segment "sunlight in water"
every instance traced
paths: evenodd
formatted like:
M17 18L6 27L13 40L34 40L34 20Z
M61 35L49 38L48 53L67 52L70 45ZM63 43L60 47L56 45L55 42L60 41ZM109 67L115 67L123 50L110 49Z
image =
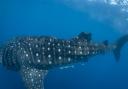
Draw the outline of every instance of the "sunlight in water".
M60 1L69 7L82 12L89 15L92 18L98 20L96 21L107 22L109 24L115 29L119 31L125 33L123 32L128 32L127 30L128 26L127 23L128 25L128 0L67 0L63 1Z

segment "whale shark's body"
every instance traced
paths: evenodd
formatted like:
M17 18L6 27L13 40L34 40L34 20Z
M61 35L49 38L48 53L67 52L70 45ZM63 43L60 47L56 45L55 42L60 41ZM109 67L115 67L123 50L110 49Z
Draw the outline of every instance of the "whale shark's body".
M27 89L44 89L43 82L43 80L45 76L47 73L47 71L55 67L61 67L71 64L79 62L84 62L88 61L89 58L96 55L103 54L108 51L113 50L114 50L114 52L116 59L119 59L119 53L121 48L125 42L126 38L128 38L128 37L125 37L119 40L118 42L118 45L108 45L108 41L104 41L104 42L99 44L91 42L91 35L92 34L83 32L78 35L78 36L71 39L70 40L58 39L54 37L46 36L34 36L18 37L14 40L12 40L3 46L0 51L0 60L1 64L5 66L8 69L20 72L26 85ZM123 44L119 44L121 41L122 43ZM121 40L123 39L124 41Z

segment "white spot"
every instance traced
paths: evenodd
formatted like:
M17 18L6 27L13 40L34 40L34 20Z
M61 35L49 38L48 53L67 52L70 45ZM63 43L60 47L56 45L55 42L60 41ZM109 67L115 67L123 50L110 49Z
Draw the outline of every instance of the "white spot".
M52 41L51 37L50 39L50 43Z
M38 58L38 63L40 63L40 60Z
M50 50L50 48L47 49Z
M49 58L51 58L51 55L48 55Z
M48 46L49 45L52 43L48 42Z
M30 46L32 44L29 43L28 45Z
M26 57L28 57L28 54L26 54Z
M20 45L20 43L17 44Z
M27 71L29 69L27 66Z
M29 61L29 64L31 64L31 61Z
M54 43L53 46L55 45Z
M75 49L74 53L76 54L77 52Z
M50 62L49 60L49 64L52 64L51 60Z
M23 52L26 53L26 51Z
M81 50L80 53L81 54L83 54Z
M39 78L41 76L39 73Z
M68 53L70 54L71 52L69 49Z
M59 57L60 61L62 58L60 55Z
M43 51L45 48L46 47L42 47Z
M69 63L71 60L71 58L68 58Z
M79 46L79 49L81 49L81 46Z
M30 75L31 76L32 76L31 72Z
M90 54L89 50L87 53Z
M33 79L30 80L33 82Z
M38 48L38 45L36 45L36 48Z
M62 49L58 49L58 52L62 51L60 50Z
M36 52L36 56L39 56L38 52L37 54Z
M72 46L68 45L69 48Z
M77 39L79 39L78 35L76 38Z
M58 46L60 46L60 43L58 43Z

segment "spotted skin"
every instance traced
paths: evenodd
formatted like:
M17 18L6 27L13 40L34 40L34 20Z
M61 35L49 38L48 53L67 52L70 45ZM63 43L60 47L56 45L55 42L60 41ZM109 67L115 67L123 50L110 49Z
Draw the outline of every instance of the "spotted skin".
M106 51L107 47L106 45L102 43L100 44L95 44L91 42L91 39L90 34L86 33L82 33L76 37L69 40L59 39L53 37L43 36L35 36L17 37L15 40L11 41L4 46L2 51L0 51L0 57L2 60L2 64L8 69L18 71L20 72L27 89L44 89L43 82L44 78L47 73L47 71L56 67L60 67L67 66L67 65L79 62L85 62L92 56L99 55L97 54L102 54Z
M45 77L45 76L47 73L47 71L45 70L41 70L33 68L25 67L23 68L22 68L21 72L20 70L23 80L24 81L27 88L28 89L44 89L43 81Z

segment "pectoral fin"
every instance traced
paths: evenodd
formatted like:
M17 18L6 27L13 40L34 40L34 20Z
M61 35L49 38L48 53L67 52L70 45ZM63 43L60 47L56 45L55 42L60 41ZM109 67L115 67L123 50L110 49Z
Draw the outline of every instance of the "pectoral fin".
M21 74L24 82L27 89L44 89L44 85L43 81L46 74L47 74L47 70L41 70L33 68L25 67L24 66L21 70Z

